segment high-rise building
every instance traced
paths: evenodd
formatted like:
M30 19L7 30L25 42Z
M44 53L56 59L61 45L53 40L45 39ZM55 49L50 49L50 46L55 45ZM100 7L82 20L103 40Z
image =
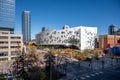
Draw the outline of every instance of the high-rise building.
M31 18L30 11L23 11L22 14L22 27L23 41L26 42L27 42L31 40Z
M42 27L42 31L45 31L49 29L45 27Z
M117 35L120 35L120 29L117 30Z
M0 0L0 27L5 27L14 28L15 26L15 0Z
M15 0L0 0L0 61L9 60L11 60L15 58L17 54L16 52L19 50L17 50L18 48L22 51L23 46L22 35L20 34L13 34L15 26Z
M113 25L110 25L108 29L108 33L109 35L113 35L117 34L117 27L116 26L112 24Z

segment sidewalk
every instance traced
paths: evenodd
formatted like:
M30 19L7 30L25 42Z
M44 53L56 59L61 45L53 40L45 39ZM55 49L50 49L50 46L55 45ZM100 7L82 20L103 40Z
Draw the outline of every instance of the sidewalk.
M83 61L79 62L77 61L70 63L69 64L67 68L67 72L66 76L65 76L58 80L77 80L78 79L79 80L81 76L81 79L83 75L84 76L88 74L96 73L96 75L98 71L99 72L106 70L104 69L112 69L112 68L120 66L120 60L119 63L118 62L117 64L115 59L112 60L111 58L104 58L105 63L104 61L104 67L103 69L102 62L100 61L104 60L101 58L102 59L93 61L92 66L92 67L89 66L90 62L88 61ZM87 77L89 77L88 75Z

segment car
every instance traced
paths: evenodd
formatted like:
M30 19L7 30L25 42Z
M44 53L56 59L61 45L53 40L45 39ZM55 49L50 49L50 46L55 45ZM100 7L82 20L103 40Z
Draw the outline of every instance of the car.
M13 74L7 74L6 76L6 80L13 80L14 77Z

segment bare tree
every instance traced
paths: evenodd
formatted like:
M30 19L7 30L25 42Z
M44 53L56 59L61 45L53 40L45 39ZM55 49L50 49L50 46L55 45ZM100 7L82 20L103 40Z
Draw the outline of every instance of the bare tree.
M41 68L40 67L41 64L43 64L40 60L38 54L37 55L35 49L33 49L31 48L28 53L25 53L24 50L24 48L21 52L19 48L18 47L18 51L19 51L15 59L15 60L12 65L13 71L14 76L17 76L18 80L21 76L24 80L28 80L31 76L30 75L34 73L36 74L38 73L41 74L39 73ZM38 76L37 75L32 76L35 78L30 80L33 80L37 78L34 76ZM39 76L38 78L40 79Z
M47 77L48 75L48 80L52 80L52 74L55 62L55 57L51 52L47 52L49 53L46 53L44 57L46 65L46 72L48 72Z

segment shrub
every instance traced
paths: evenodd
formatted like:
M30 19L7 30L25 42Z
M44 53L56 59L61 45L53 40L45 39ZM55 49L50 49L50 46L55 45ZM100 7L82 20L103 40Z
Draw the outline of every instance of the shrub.
M77 57L78 60L83 60L84 58L82 54L78 54Z
M0 80L6 80L3 75L0 75Z

